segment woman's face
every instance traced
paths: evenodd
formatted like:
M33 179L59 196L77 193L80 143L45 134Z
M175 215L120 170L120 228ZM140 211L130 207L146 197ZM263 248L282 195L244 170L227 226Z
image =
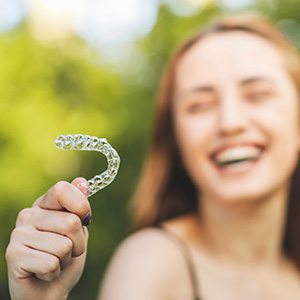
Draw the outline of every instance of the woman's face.
M202 197L230 203L264 198L278 191L285 191L298 159L299 144L299 108L297 91L285 67L281 53L268 41L251 33L235 32L213 34L199 41L187 51L179 61L176 74L175 95L173 104L174 128L183 163L195 184L201 193Z

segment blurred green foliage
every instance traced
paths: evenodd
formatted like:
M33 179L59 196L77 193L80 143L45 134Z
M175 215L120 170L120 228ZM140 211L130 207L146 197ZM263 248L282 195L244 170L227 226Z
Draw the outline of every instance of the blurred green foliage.
M114 67L90 49L80 40L74 37L61 44L46 46L39 43L31 35L25 23L13 31L0 35L0 164L1 168L0 179L0 227L0 251L4 254L18 210L31 205L34 200L58 180L71 180L77 176L91 177L101 169L105 168L105 160L97 154L76 152L64 152L53 147L56 135L70 133L83 133L107 138L120 154L122 160L119 175L113 184L91 198L91 203L93 210L93 221L90 227L90 236L89 251L85 270L81 280L72 293L69 299L95 299L100 281L113 250L121 240L130 230L130 211L128 207L128 201L133 192L141 167L148 141L155 96L160 76L171 52L186 35L196 30L213 16L221 12L221 9L211 4L200 12L190 17L180 17L173 14L165 6L161 6L157 22L153 30L144 38L137 42L130 58L126 63ZM252 8L263 12L275 20L288 19L294 24L300 20L298 13L300 6L299 1L259 1ZM8 299L5 262L1 254L0 267L0 299ZM295 25L289 32L295 43L299 45L297 29Z

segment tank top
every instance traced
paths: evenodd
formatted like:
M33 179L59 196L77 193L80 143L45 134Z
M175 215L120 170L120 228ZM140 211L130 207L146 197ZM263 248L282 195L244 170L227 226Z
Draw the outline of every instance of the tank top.
M196 300L203 300L200 296L200 292L198 282L196 271L194 266L192 257L190 251L185 242L173 233L168 230L164 228L159 224L158 226L157 226L159 230L176 245L182 254L183 257L186 264L190 279L191 285L193 292L193 299Z

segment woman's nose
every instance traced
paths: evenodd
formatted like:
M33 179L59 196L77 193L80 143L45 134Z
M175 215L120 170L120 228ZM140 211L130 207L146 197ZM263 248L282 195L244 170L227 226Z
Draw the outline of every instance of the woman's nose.
M231 99L224 100L220 106L219 117L218 124L219 122L219 131L220 135L226 136L235 135L240 133L244 131L246 126L247 121L247 117L245 113L241 103L239 103L238 99L234 99L230 98Z

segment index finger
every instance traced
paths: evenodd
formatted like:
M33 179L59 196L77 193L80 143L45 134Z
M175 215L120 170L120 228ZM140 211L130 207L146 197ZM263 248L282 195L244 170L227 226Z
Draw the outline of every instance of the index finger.
M73 185L65 181L60 181L47 191L44 195L37 199L33 206L38 206L43 209L67 211L76 214L82 221L89 213L91 216L91 208L87 198L80 189Z

